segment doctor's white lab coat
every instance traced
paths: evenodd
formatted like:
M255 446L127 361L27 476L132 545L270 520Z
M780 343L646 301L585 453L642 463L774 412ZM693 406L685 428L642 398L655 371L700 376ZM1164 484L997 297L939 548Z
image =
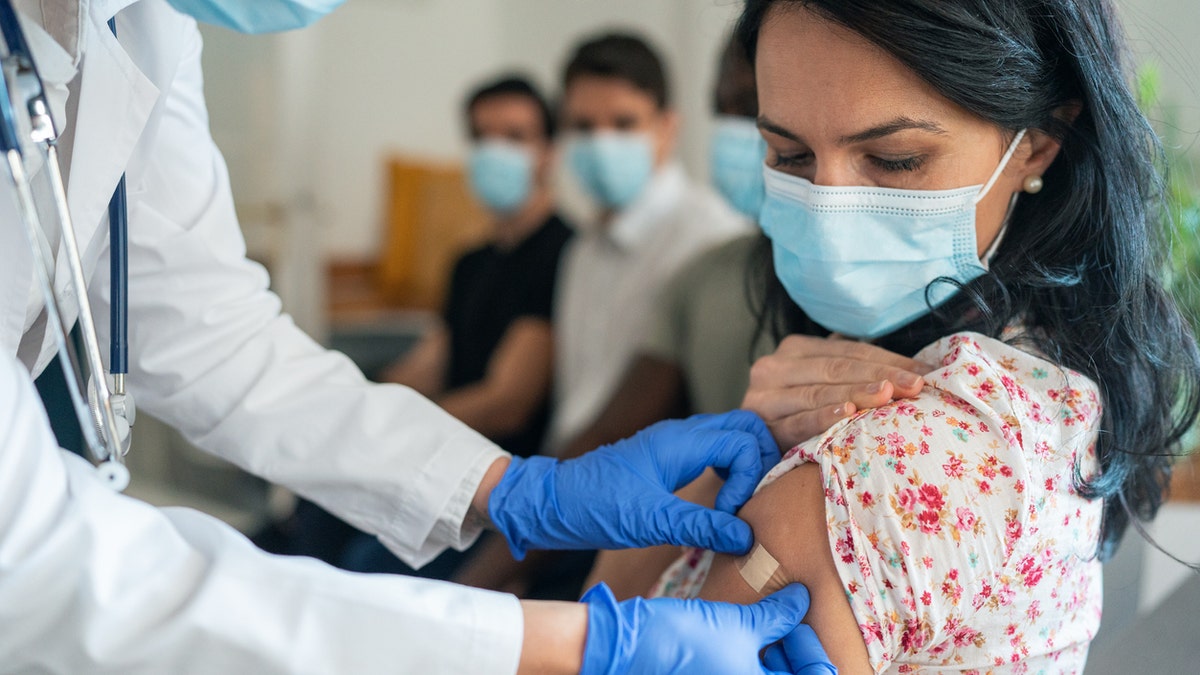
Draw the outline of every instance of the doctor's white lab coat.
M316 501L380 538L410 564L423 564L447 546L465 547L477 534L463 519L483 473L502 452L407 388L369 385L346 358L319 348L284 316L261 268L245 259L225 166L208 132L200 64L201 42L195 23L160 0L20 0L16 3L62 126L70 127L69 195L102 340L106 342L108 303L107 203L123 170L128 172L130 209L130 386L143 410L175 425L192 442ZM511 673L516 669L522 631L519 603L508 596L407 578L343 574L310 560L269 557L213 518L183 509L158 509L109 492L93 479L90 465L57 449L29 380L53 358L53 340L31 316L32 264L10 187L0 186L0 673L375 673ZM55 288L72 315L76 312L60 253ZM116 14L120 43L109 33L105 22Z

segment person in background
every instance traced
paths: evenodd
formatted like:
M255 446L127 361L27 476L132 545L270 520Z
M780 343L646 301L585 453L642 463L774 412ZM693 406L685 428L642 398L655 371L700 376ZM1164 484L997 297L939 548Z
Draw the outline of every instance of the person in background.
M548 420L554 353L551 313L559 257L572 231L558 214L550 178L554 160L555 117L547 101L527 79L507 75L480 86L467 97L463 113L472 145L466 166L471 192L491 216L491 237L485 244L463 255L454 267L441 320L407 353L376 379L408 386L434 401L449 413L516 456L528 457L539 450ZM401 562L374 537L355 531L308 502L299 504L293 524L293 547L283 552L311 555L352 571L408 573L431 578L448 579L468 553L450 550L418 572Z
M555 342L551 319L555 282L561 253L572 232L557 212L550 177L554 155L555 119L547 102L526 79L506 77L480 86L467 100L465 114L472 145L468 161L468 175L472 193L491 215L492 231L490 241L460 257L454 268L441 321L405 356L381 374L380 380L407 385L426 395L447 411L515 455L529 456L539 451L548 418Z
M604 408L589 425L562 447L559 456L572 457L619 439L657 421L694 412L719 412L737 408L746 390L751 359L770 350L770 345L753 345L756 321L747 301L745 277L750 252L757 237L750 231L699 254L668 282L649 316L648 326L636 348L636 354ZM742 49L731 42L722 52L714 94L717 121L711 143L711 176L722 198L747 219L756 221L763 194L762 169L766 147L755 125L757 102L753 70Z
M694 413L717 413L740 407L750 384L751 361L774 351L775 341L758 329L746 282L761 234L748 234L707 250L683 268L669 283L652 316L651 325L620 385L592 425L565 446L561 456L570 458L625 437L658 420ZM754 69L741 45L731 38L721 54L714 91L716 120L710 146L711 179L723 198L741 214L756 223L764 197L763 172L767 146L757 128L758 107ZM872 369L863 375L846 373L846 382L865 380L855 390L834 393L865 409L888 403L891 397L915 396L924 384L916 374L927 370L922 365L881 351L864 353L861 366ZM622 598L644 594L679 555L678 547L601 552L586 586L603 580ZM678 494L694 502L712 505L722 481L711 471ZM903 378L908 386L896 385L888 392L868 390L872 383L890 379L897 382ZM832 361L813 360L789 365L811 372ZM845 355L831 350L827 353L830 360ZM830 400L828 407L848 402ZM783 395L772 398L777 407Z
M555 410L546 447L549 453L558 455L569 441L593 423L618 386L654 316L657 298L673 275L701 251L748 231L750 225L709 189L690 180L674 156L680 118L672 107L664 63L646 42L629 34L608 34L584 42L575 50L563 74L563 121L571 136L566 151L571 171L600 208L599 218L572 243L564 257L556 317L560 348L555 375Z
M598 219L586 225L564 254L555 318L559 350L556 364L554 413L545 452L555 456L596 419L620 383L657 311L656 299L673 275L701 251L750 230L748 223L705 186L692 182L674 156L680 118L671 103L667 74L660 56L641 38L628 34L608 34L583 41L573 52L564 71L562 116L568 139L565 150L569 169L599 209ZM487 588L524 589L534 597L570 597L576 594L592 562L588 554L532 556L519 572L497 542L490 554L472 562L458 581ZM682 406L659 414L635 417L643 426L683 410ZM639 426L622 426L634 432Z

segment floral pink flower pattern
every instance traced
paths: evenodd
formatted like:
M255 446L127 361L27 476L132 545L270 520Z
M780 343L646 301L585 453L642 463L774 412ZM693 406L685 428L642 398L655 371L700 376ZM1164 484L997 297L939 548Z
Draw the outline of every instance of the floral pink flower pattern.
M824 482L829 544L876 673L958 673L970 675L1078 674L1083 671L1089 644L1100 624L1102 571L1096 556L1103 505L1077 494L1075 476L1089 477L1099 470L1095 450L1102 407L1097 385L1083 375L1054 365L1003 342L963 332L943 339L923 350L917 359L941 366L925 378L929 384L919 397L858 414L794 449L762 481L763 486L805 462L819 465ZM690 551L663 575L652 595L695 597L713 560L710 552Z

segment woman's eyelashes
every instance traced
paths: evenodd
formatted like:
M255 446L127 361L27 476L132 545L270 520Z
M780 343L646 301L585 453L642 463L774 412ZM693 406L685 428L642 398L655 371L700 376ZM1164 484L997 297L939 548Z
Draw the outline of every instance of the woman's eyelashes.
M769 163L772 168L779 169L793 169L806 167L812 163L813 157L812 152L803 152L801 153L788 154L780 153L772 153L773 157Z
M925 163L928 157L927 155L915 155L903 157L883 157L871 155L866 158L872 166L886 172L913 172L919 170ZM812 152L791 153L773 153L769 161L771 168L784 170L793 169L800 169L810 167L816 161Z
M921 155L915 155L901 158L886 158L875 156L870 156L869 159L872 164L881 169L888 172L910 172L918 170L925 162L927 156Z

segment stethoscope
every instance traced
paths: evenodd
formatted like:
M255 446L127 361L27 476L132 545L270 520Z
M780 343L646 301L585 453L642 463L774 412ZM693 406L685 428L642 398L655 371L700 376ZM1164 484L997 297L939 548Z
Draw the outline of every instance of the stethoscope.
M101 480L119 492L128 485L130 476L123 460L130 446L130 432L135 416L134 402L126 390L128 317L127 290L128 268L126 193L123 175L110 204L111 314L111 369L105 373L75 230L68 205L57 148L58 133L51 115L42 80L10 0L0 0L0 29L5 49L0 58L3 84L0 88L0 150L6 157L20 215L33 256L36 277L45 303L48 327L56 340L71 401L82 431L84 442L96 465ZM91 378L85 387L78 350L68 334L69 326L54 290L55 257L38 214L26 165L17 110L24 110L28 124L24 140L43 153L70 283L79 304L78 316L84 359ZM115 35L115 21L108 22Z

